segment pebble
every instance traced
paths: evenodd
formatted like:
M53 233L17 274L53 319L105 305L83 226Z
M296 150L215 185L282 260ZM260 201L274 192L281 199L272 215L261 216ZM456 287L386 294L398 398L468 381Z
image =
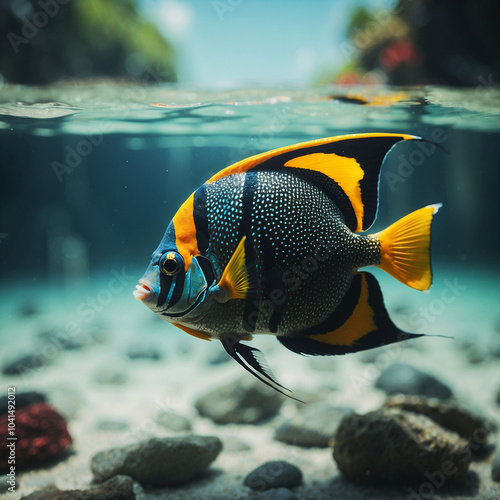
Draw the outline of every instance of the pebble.
M263 491L275 488L292 488L302 483L302 473L299 468L285 461L269 461L260 466L248 474L244 481L244 485L256 491Z
M156 414L154 419L157 424L167 429L171 430L175 432L184 432L192 430L192 426L190 420L186 417L180 414L175 413L171 411L161 411Z
M148 360L157 361L163 358L162 352L157 348L153 346L136 345L131 347L127 351L127 355L129 359L134 360Z
M280 424L276 429L275 434L275 439L293 445L308 447L328 447L331 439L333 438L342 418L354 410L347 408L335 407L327 403L319 402L310 404L297 412L294 416Z
M499 406L500 405L500 387L496 395L496 402Z
M248 500L299 500L299 498L290 490L286 488L273 488L254 496L248 497Z
M160 486L166 486L186 483L202 473L217 457L222 448L222 442L216 437L210 436L191 435L182 437L154 438L124 447L101 451L92 457L91 464L91 470L97 482L101 482L111 477L122 474L128 475L143 485Z
M492 479L496 482L500 482L500 452L498 452L495 457L492 464L492 469L491 473Z
M45 394L38 392L32 391L27 392L16 392L14 396L15 404L15 408L18 409L25 407L31 404L46 402L46 398ZM0 414L7 413L8 409L8 402L14 400L7 397L9 396L0 396Z
M14 360L6 363L2 368L2 373L5 375L18 375L25 374L33 370L36 370L46 365L47 363L47 358L41 355L26 354L20 355L14 358Z
M482 445L486 444L488 433L496 428L492 423L488 422L482 417L473 413L469 410L451 402L445 402L436 398L426 398L418 396L395 395L388 397L384 404L384 407L399 409L425 415L441 426L449 430L457 433L461 436L476 444Z
M351 414L343 419L336 433L333 455L339 469L346 478L358 482L390 482L396 480L421 480L426 473L438 471L447 479L455 479L466 473L471 460L471 453L467 441L461 438L455 433L447 431L425 416L397 409L383 408L363 415Z
M398 362L391 365L382 372L375 383L375 387L380 389L389 395L399 393L411 395L418 395L443 399L447 399L452 396L452 392L449 387L435 377L416 368L408 364Z
M250 376L246 376L213 390L196 401L195 406L201 416L207 417L220 424L232 423L245 424L254 424L276 415L284 401L284 397L276 391Z
M122 476L116 476L100 485L86 490L60 490L54 486L50 486L25 496L20 500L135 500L136 496L133 490L134 482L130 477L121 475Z

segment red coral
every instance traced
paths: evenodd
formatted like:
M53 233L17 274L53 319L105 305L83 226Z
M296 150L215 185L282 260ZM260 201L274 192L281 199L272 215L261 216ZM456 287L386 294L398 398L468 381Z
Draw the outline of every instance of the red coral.
M36 403L15 410L15 428L8 427L12 415L6 414L0 415L0 447L3 451L0 457L0 471L4 472L10 469L11 465L15 465L16 471L20 467L44 461L58 454L73 442L69 433L64 419L52 406L45 403ZM12 446L13 454L8 446L15 442L15 448ZM8 440L9 437L16 437L17 441ZM15 463L9 463L9 458L14 459Z

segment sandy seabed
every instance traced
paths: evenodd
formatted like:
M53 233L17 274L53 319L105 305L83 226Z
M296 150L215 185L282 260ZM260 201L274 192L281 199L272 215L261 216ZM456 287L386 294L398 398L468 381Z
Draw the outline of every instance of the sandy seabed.
M195 434L216 435L225 443L236 438L250 445L250 451L223 450L207 472L196 481L174 488L144 489L136 482L137 499L247 499L254 495L242 482L248 473L268 460L286 460L302 469L304 483L293 490L300 500L345 499L381 499L412 498L483 499L500 499L500 484L491 480L491 463L498 448L491 454L473 462L467 475L456 483L435 487L429 483L382 486L362 486L345 481L336 467L330 448L302 448L274 441L274 429L277 423L296 410L295 402L287 400L277 417L258 425L218 425L198 415L193 405L198 397L227 382L246 375L235 362L212 364L223 347L217 342L205 342L194 338L155 317L148 309L131 298L135 282L125 283L120 291L108 287L112 274L105 273L93 279L85 290L57 287L38 283L0 289L2 332L0 336L2 347L0 362L3 367L21 354L37 352L46 359L47 365L16 376L0 375L4 396L8 386L15 386L18 393L31 390L43 392L68 419L69 430L74 440L71 453L63 459L42 467L17 472L19 485L15 493L5 493L5 498L16 500L51 483L62 489L85 489L94 484L89 461L96 452L158 436L178 436L154 422L158 412L169 410L190 418ZM378 376L392 361L405 362L436 376L453 390L457 402L474 408L499 424L500 409L495 400L500 387L500 358L489 355L490 346L500 338L500 321L498 276L484 273L464 273L456 269L440 269L430 293L417 293L378 272L388 310L395 323L405 330L454 337L450 339L432 337L381 348L371 354L361 353L333 358L308 358L289 352L272 337L257 337L252 344L263 351L278 380L299 394L314 393L322 388L327 402L340 406L350 406L360 413L376 409L384 402L385 394L373 386ZM42 334L52 329L72 331L76 341L91 332L99 332L100 341L72 350L64 349ZM163 356L161 360L129 359L127 351L149 346ZM490 438L491 445L500 444L499 431ZM19 314L32 304L34 315ZM114 430L101 430L109 422L116 424Z

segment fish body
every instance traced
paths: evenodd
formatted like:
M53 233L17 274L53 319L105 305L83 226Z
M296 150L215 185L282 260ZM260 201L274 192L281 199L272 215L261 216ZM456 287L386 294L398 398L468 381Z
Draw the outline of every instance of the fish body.
M376 235L357 234L371 227L377 211L379 171L385 155L398 141L422 139L404 134L356 134L313 141L275 150L238 162L215 175L193 193L174 216L134 295L164 319L193 335L206 340L218 339L232 357L264 382L282 392L282 388L261 360L259 351L243 343L255 334L273 334L286 348L299 353L317 355L345 354L419 336L402 331L392 323L385 308L380 287L372 274L357 269L372 265L380 267L408 285L423 290L430 286L432 278L429 253L431 220L439 205L431 205L413 213Z

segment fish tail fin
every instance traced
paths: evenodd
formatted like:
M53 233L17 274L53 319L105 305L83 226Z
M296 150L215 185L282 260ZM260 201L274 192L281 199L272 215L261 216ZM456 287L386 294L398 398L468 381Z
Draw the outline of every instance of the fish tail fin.
M380 232L371 236L376 237L380 245L380 262L377 266L408 286L422 291L429 289L432 283L432 273L430 256L431 224L434 215L443 204L433 204L420 209L407 215Z

